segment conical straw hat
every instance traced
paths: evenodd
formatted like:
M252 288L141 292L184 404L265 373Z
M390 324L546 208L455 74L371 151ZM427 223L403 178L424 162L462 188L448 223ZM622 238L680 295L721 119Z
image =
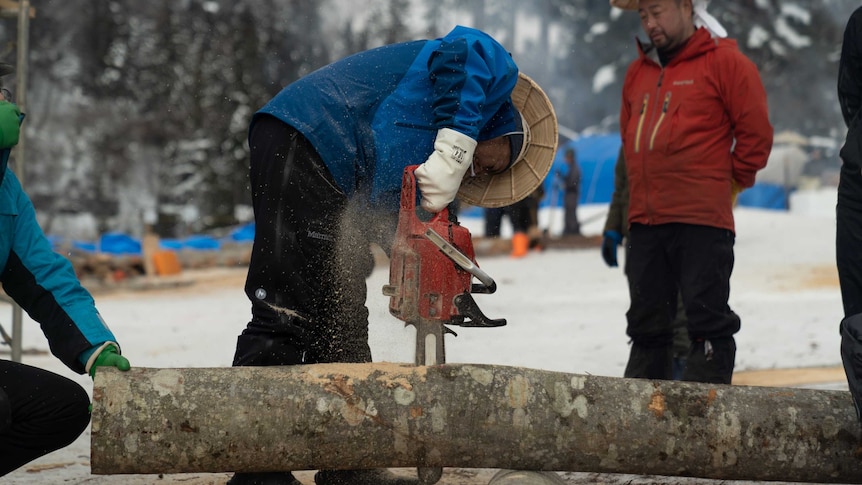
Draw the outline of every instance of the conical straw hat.
M638 10L638 0L610 0L610 5L617 8L627 10Z
M512 102L521 115L525 133L525 147L522 154L506 172L494 175L481 175L465 178L458 193L458 198L465 203L481 207L492 208L510 205L525 198L541 185L551 168L556 151L558 139L558 127L555 112L547 96L538 84L521 72L518 81L512 93Z

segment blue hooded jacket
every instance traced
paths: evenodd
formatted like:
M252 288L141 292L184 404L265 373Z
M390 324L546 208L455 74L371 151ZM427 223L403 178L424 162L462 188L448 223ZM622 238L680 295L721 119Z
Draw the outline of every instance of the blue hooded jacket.
M7 167L10 148L0 150L0 281L5 291L29 316L40 324L53 354L75 372L84 373L87 361L100 346L108 342L116 343L116 339L101 317L89 292L82 287L69 260L54 251L38 223L34 208L16 176Z
M441 39L417 41L389 45L355 54L324 67L287 86L257 113L251 123L261 114L269 114L296 128L312 143L346 197L367 193L373 206L395 211L399 204L403 167L423 163L432 151L437 132L440 128L450 128L479 141L490 139L515 130L515 115L510 96L518 79L518 68L505 48L488 35L478 30L459 26Z

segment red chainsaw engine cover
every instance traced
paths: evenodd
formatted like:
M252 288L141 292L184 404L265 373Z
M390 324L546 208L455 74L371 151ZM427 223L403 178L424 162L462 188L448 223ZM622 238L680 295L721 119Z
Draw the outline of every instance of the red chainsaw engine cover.
M455 306L453 301L456 296L471 292L472 275L458 265L425 236L427 230L431 229L475 263L475 255L471 236L468 230L459 224L449 221L448 209L442 210L425 223L416 214L416 184L414 172L418 165L405 167L403 178L398 225L390 257L390 285L384 288L384 294L390 296L390 313L405 322L414 321L418 318L456 323L464 319Z

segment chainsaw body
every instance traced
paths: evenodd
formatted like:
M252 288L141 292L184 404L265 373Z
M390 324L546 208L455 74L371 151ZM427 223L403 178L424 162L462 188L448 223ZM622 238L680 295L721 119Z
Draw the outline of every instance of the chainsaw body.
M395 243L392 248L390 264L390 287L396 290L390 294L390 313L407 323L420 319L424 319L457 325L463 322L465 318L455 304L455 297L471 293L472 287L472 275L443 253L439 247L425 235L428 230L440 235L469 259L474 258L471 236L465 227L448 221L448 210L444 209L427 222L420 222L413 209L404 210L402 206Z
M417 365L439 364L445 362L443 347L443 333L455 333L444 325L472 327L495 327L505 325L505 319L488 319L473 301L472 293L494 293L497 284L476 265L471 235L467 229L456 222L450 221L447 208L435 214L427 221L421 220L416 211L416 182L414 172L416 166L408 166L404 172L397 230L390 257L390 283L384 287L383 293L390 297L390 313L406 323L417 327ZM481 283L472 283L474 276L479 279Z

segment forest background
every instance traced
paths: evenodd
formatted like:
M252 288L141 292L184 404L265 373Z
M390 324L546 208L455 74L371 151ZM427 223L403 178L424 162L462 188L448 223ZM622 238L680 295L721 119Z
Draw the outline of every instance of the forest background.
M204 231L215 232L251 220L246 134L250 116L285 85L326 64L350 54L387 43L442 36L458 23L487 31L509 49L521 70L536 79L545 89L556 108L563 137L618 132L619 95L625 70L636 54L634 38L642 35L637 15L610 8L605 0L92 0L30 0L37 13L31 22L26 122L27 152L22 175L46 232L63 237L93 239L106 232L123 232L139 237L147 226L163 237L181 237ZM777 133L788 130L841 143L845 130L837 100L836 81L844 24L859 2L848 0L716 0L709 7L760 70L769 97L770 115ZM0 61L15 63L16 20L0 20ZM839 165L835 151L825 153L824 167ZM2 80L15 92L14 75Z

